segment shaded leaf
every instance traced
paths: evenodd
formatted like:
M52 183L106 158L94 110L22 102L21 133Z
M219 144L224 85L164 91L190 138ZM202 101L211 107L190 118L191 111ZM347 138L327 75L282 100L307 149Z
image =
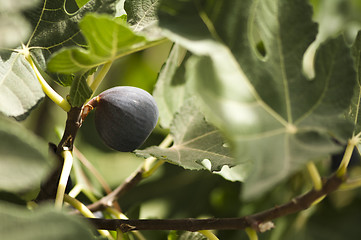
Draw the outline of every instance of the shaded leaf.
M69 95L69 103L74 107L80 107L84 104L86 100L90 98L92 94L92 89L88 86L87 79L88 74L82 74L75 76L75 77L72 84Z
M168 57L166 62L163 66L158 76L157 82L154 90L153 95L157 103L159 109L160 115L160 123L163 128L169 128L170 125L173 119L174 114L179 111L181 107L187 99L192 97L189 87L186 87L185 76L185 63L189 56L186 56L186 52L183 48L178 45L174 45Z
M26 207L22 207L2 202L0 202L0 235L5 239L9 239L18 240L22 239L33 240L46 240L50 239L57 240L67 239L71 240L80 239L89 240L94 238L89 230L89 225L76 216L71 216L59 211L55 211L52 206L43 206L38 208L34 211L30 211Z
M6 202L18 205L25 206L26 206L27 202L16 194L4 191L0 191L0 202Z
M45 96L40 85L30 65L23 56L13 52L11 56L7 61L3 62L0 58L0 112L8 116L17 118L19 120L24 119L29 113L32 108L36 106L39 101Z
M12 192L17 192L31 189L40 186L40 181L46 178L52 169L53 163L49 157L47 144L33 135L20 125L15 122L0 116L0 166L1 164L0 173L0 189Z
M146 41L144 37L137 35L124 23L122 19L113 19L112 17L105 15L89 14L83 18L79 24L82 32L90 48L86 49L78 47L65 48L54 54L51 58L48 64L48 69L51 71L69 74L81 71L85 71L105 63L116 59L123 55L134 51L138 48L145 45Z
M241 180L248 176L245 186L245 195L249 197L263 193L294 172L303 168L306 162L324 157L341 149L331 140L334 138L343 143L352 135L352 125L342 117L349 104L353 89L355 76L349 50L341 37L330 40L320 46L315 57L315 69L316 75L314 79L308 79L304 76L302 65L303 55L317 34L316 24L312 22L312 10L304 1L240 1L206 2L182 1L163 1L159 8L160 25L168 37L198 55L188 61L186 80L194 82L195 92L201 99L201 107L209 121L222 130L230 141L231 146L239 165L238 170L243 172L243 176L239 175ZM265 51L260 51L257 47L261 41Z
M179 165L187 169L205 169L210 168L212 171L219 170L225 165L233 166L235 162L233 158L230 155L229 148L225 146L221 135L217 129L207 123L202 115L194 104L187 103L189 104L184 105L174 119L170 129L172 135L175 143L169 148L150 147L144 150L137 150L136 153L145 156L150 155L169 161L174 164ZM211 166L204 166L202 162L207 159L211 162Z
M355 126L354 135L357 135L360 131L361 133L361 126L360 122L361 118L360 108L361 102L361 30L357 35L352 47L352 53L354 60L354 64L356 71L357 76L356 79L356 85L350 111L348 112L348 116L351 121L354 122Z

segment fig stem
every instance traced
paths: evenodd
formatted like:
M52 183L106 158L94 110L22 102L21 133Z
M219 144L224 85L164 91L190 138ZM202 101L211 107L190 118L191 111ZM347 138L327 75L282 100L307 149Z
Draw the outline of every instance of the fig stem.
M61 154L64 160L62 171L60 177L56 195L55 202L55 207L59 209L61 209L62 208L65 191L68 180L71 170L73 162L73 159L72 152L68 150L64 150Z

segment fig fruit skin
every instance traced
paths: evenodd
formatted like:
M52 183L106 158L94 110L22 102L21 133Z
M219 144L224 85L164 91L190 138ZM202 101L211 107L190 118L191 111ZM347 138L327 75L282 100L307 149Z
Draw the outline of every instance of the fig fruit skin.
M157 106L155 101L151 94L146 91L139 88L127 86L121 86L119 87L114 87L104 91L96 97L96 103L92 105L95 107L95 125L98 133L107 146L122 152L129 152L133 151L142 145L156 126L159 114Z

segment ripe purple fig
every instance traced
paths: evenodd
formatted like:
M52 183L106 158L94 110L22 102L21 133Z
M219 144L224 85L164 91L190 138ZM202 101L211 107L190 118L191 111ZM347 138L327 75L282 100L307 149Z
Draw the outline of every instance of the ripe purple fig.
M129 152L135 150L143 144L157 124L159 112L155 100L149 93L139 88L126 86L117 87L111 88L101 93L96 97L91 100L88 104L95 108L95 125L98 133L107 146L122 152Z

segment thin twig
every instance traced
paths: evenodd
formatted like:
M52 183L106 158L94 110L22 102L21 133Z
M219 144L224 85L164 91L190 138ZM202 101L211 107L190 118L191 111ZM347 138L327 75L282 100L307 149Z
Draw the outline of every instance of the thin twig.
M88 219L97 229L115 230L119 228L122 232L126 232L136 230L183 230L188 231L211 230L230 230L243 229L250 227L258 231L260 231L259 227L263 224L278 218L304 210L310 207L318 199L338 189L345 179L341 178L336 175L333 175L323 182L322 189L318 191L314 189L301 196L294 198L288 203L251 215L239 218L223 218L201 219L195 219L191 218L185 219L141 219L137 220L111 219Z
M103 177L99 172L85 156L74 146L74 148L73 150L78 159L93 175L98 181L107 194L110 194L112 191L110 187ZM117 202L113 202L114 207L116 207L116 209L120 211L120 207L118 203Z
M130 189L136 185L143 179L143 175L144 169L141 167L130 176L119 186L115 189L109 194L105 196L98 201L92 204L87 206L90 210L94 212L95 211L103 210L108 207L112 206L114 201L119 197L125 193L128 189Z
M89 170L98 181L107 194L111 192L112 191L110 187L103 177L99 172L92 164L80 151L80 150L75 147L74 147L73 151L79 161Z
M103 210L108 207L112 206L115 200L125 193L127 191L135 186L143 179L150 176L157 168L166 161L159 160L158 164L154 164L157 159L153 157L148 157L145 161L143 165L142 165L134 172L119 186L110 193L98 201L92 204L87 206L91 211L96 211ZM168 147L173 143L173 139L169 134L159 145L159 147L164 148ZM153 164L156 166L152 166Z

